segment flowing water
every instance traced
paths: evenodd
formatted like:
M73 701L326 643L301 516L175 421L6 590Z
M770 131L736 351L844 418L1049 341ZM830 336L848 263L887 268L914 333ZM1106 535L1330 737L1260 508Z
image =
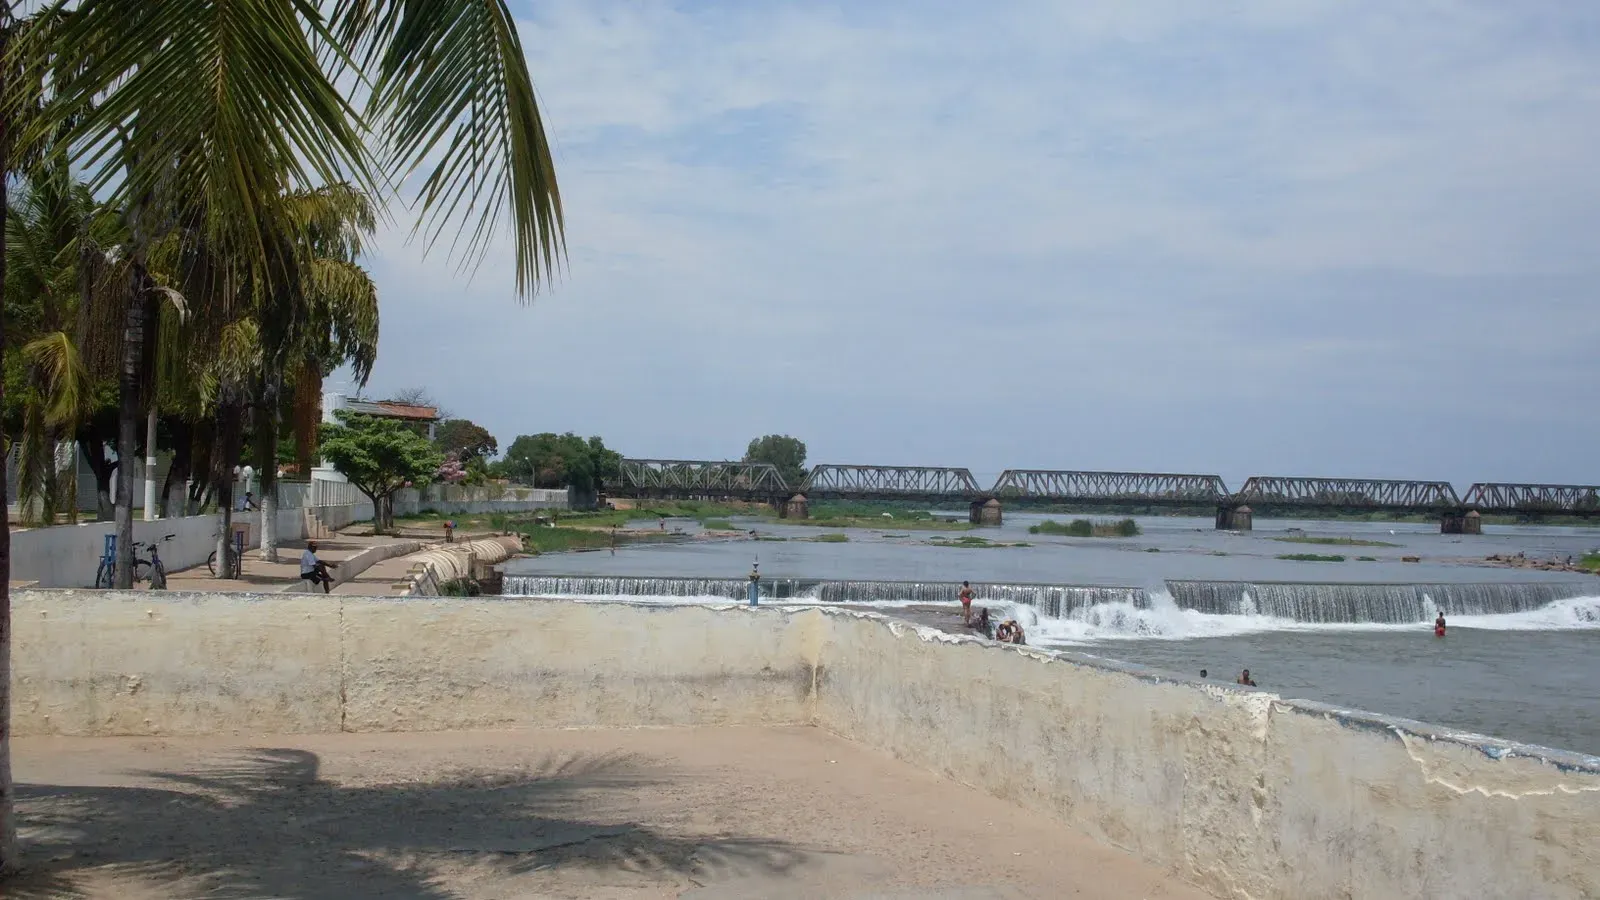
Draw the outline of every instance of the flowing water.
M1229 680L1246 667L1265 690L1600 755L1600 581L1589 575L1482 566L1490 554L1563 559L1600 547L1600 530L1501 527L1482 537L1441 536L1423 526L1374 523L1294 523L1305 531L1288 532L1272 523L1245 535L1212 532L1189 520L1140 519L1145 535L1129 539L1077 539L1028 535L1026 525L1043 517L1013 516L1007 527L976 532L996 542L1030 546L936 547L934 534L890 530L850 530L845 544L808 541L819 530L752 520L747 524L773 540L628 547L616 553L551 554L507 566L506 594L669 603L745 600L750 563L761 562L763 603L894 606L956 605L961 579L970 579L980 605L1023 623L1030 643L1123 659L1187 674ZM1318 535L1393 545L1298 546L1281 538ZM1306 550L1347 556L1344 563L1300 562L1278 557ZM1430 625L1440 613L1450 622L1446 639L1435 639Z

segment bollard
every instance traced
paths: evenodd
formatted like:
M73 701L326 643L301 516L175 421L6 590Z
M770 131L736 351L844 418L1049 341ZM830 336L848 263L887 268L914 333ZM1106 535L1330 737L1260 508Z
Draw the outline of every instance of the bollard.
M749 576L748 587L748 597L749 605L751 608L758 606L759 598L759 585L760 577L757 563L753 567Z

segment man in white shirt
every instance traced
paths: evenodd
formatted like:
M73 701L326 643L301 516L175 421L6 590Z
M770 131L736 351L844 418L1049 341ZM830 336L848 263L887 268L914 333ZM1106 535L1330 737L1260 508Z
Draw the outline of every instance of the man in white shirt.
M311 582L314 588L319 582L323 587L325 595L331 591L331 578L326 569L337 564L321 561L316 554L317 544L310 540L301 556L300 562L301 578Z

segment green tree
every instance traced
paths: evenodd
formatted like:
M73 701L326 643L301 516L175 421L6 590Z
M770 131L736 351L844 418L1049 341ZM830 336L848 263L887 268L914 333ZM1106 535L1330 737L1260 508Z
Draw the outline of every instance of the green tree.
M546 488L570 487L584 493L593 493L602 490L606 481L616 478L620 471L621 455L605 447L602 438L595 436L586 440L571 432L563 434L547 433L518 436L507 451L504 470L508 477Z
M402 422L339 411L340 424L324 425L321 436L321 454L373 501L375 530L386 531L393 529L393 495L406 486L422 486L437 472L444 458L432 444Z
M466 464L473 460L482 460L494 456L498 451L497 440L485 429L468 419L445 419L438 423L435 430L435 441L440 450Z
M749 443L744 458L745 462L769 463L775 466L791 489L797 489L804 480L807 473L804 467L807 456L807 449L804 441L785 435L770 434L753 440Z

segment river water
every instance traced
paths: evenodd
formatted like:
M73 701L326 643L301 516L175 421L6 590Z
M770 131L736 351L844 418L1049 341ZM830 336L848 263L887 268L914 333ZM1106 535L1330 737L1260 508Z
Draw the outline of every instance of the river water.
M1485 566L1489 554L1559 560L1600 549L1600 529L1487 526L1484 536L1439 536L1436 525L1264 520L1250 533L1216 532L1208 519L1139 517L1143 536L1121 539L1030 535L1027 526L1056 516L1012 513L1004 526L965 532L995 542L1030 546L936 546L963 534L896 530L887 518L882 529L849 529L842 544L806 540L831 529L735 519L768 540L712 541L631 546L612 553L549 554L507 565L506 594L679 603L743 598L750 564L759 561L765 603L854 603L879 607L955 603L960 581L970 580L982 604L1024 623L1030 643L1128 660L1197 677L1203 667L1214 680L1230 680L1246 667L1261 687L1286 696L1326 701L1501 737L1600 755L1600 580L1590 575ZM1281 541L1300 536L1356 538L1395 546L1332 546ZM1346 562L1304 562L1276 558L1297 553L1344 555ZM1430 624L1441 611L1451 623L1446 639L1435 639ZM693 533L695 522L668 520L668 529Z

